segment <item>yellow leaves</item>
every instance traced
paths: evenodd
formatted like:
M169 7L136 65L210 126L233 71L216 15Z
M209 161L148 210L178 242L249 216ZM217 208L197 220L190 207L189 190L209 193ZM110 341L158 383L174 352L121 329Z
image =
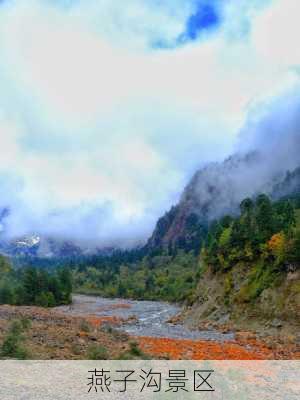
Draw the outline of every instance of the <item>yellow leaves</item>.
M284 247L285 243L285 235L281 232L279 233L277 233L272 236L268 243L268 247L272 252L275 251L279 251Z
M273 255L279 259L280 259L284 256L286 248L286 238L283 232L281 232L273 235L267 244L268 249Z

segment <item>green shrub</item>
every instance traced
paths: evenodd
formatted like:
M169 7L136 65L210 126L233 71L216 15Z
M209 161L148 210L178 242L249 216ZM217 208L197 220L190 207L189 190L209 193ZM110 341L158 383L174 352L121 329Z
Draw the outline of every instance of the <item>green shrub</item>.
M105 360L109 359L109 355L107 350L104 346L94 344L96 345L92 345L88 348L87 355L87 359L90 360Z
M46 307L54 307L56 304L54 296L52 292L43 292L38 295L37 295L35 299L35 303L37 306Z
M143 359L145 360L150 359L149 356L142 352L142 350L138 347L138 343L133 341L129 343L129 350L122 353L116 358L119 360L126 360Z
M22 317L20 320L21 325L24 330L28 330L31 326L31 321L30 319L26 317Z
M15 297L13 289L6 283L4 283L3 286L0 287L0 304L14 304L15 300Z
M276 283L278 275L270 266L266 266L261 262L256 265L251 271L249 275L248 283L246 285L242 286L240 290L237 295L236 300L239 302L249 302L253 301L258 298L263 291Z
M28 326L27 320L22 320L20 321L13 321L10 326L7 334L5 337L1 347L1 356L4 358L11 358L24 359L28 358L28 351L24 348L23 343L25 339L23 335L23 332L26 326Z
M137 342L131 342L129 343L130 349L130 353L134 356L140 357L143 354L141 350L139 349L138 344Z

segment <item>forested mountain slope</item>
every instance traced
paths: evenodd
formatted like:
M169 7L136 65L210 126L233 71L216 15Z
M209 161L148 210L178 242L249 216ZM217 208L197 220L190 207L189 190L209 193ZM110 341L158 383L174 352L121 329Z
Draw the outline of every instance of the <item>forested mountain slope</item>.
M225 217L211 226L205 245L202 249L200 259L200 278L192 300L192 305L187 311L184 318L187 323L194 326L200 326L204 323L213 324L230 324L236 327L254 329L259 331L279 328L297 334L300 324L300 197L294 197L272 203L266 195L259 195L255 201L248 198L241 203L241 214L238 218Z
M291 171L286 170L272 173L261 167L262 157L259 153L255 152L242 156L236 155L229 158L222 163L209 164L206 168L197 171L185 189L178 204L159 219L154 231L147 244L147 249L155 249L159 248L170 249L180 248L186 250L198 250L206 235L209 224L214 220L226 215L238 215L240 202L247 197L254 197L261 193L266 193L274 200L286 196L296 195L300 193L300 167Z

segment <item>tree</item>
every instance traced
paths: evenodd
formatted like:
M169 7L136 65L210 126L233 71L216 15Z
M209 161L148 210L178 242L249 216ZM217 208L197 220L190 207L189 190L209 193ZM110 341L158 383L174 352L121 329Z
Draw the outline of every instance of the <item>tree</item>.
M231 239L232 228L231 227L227 227L229 228L224 229L219 239L219 247L223 248L225 251L228 247Z
M38 295L35 300L35 304L42 307L53 307L56 305L56 301L54 296L53 293L48 291L49 292L43 292Z
M279 232L281 233L277 233L272 236L268 243L268 248L276 259L277 264L282 263L284 260L286 256L286 240L285 236L283 232Z
M288 233L292 228L296 226L296 220L295 209L291 201L289 200L284 203L283 214L282 212L283 216L284 224L283 229Z
M8 259L5 257L1 255L0 256L0 271L1 277L6 274L7 274L12 271L12 267Z
M293 241L292 242L291 247L289 251L288 258L290 262L295 263L298 268L300 267L300 231L298 230L295 235L295 237Z
M251 214L254 208L254 203L252 199L248 198L246 198L241 202L240 207L241 213L242 215L247 214L247 215Z
M264 242L270 238L274 233L274 215L271 201L270 201L269 197L264 194L262 194L257 197L256 204L256 216L257 232L257 236L260 242Z
M71 273L69 269L65 267L64 267L58 271L58 277L61 293L61 299L63 303L67 304L71 302L72 286L72 277Z
M38 274L36 268L30 267L24 271L23 281L23 285L24 293L23 291L24 300L23 298L24 303L30 305L30 304L34 304L36 298L39 293L38 287L37 286L38 278Z
M15 300L15 298L13 290L10 286L8 282L4 282L3 286L0 287L0 304L13 304Z

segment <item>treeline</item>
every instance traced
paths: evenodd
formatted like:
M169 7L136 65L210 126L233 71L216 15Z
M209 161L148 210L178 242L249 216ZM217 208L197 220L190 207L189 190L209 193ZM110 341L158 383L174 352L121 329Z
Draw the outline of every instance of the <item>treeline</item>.
M160 248L149 249L143 248L130 251L114 251L109 254L71 259L42 260L38 259L27 259L27 264L34 266L30 268L17 268L5 275L0 282L0 302L14 304L35 304L45 306L50 306L67 303L71 300L72 282L75 292L111 297L119 297L150 300L161 300L192 303L196 292L196 288L204 269L210 268L214 273L230 272L232 268L238 266L241 271L246 268L252 271L249 277L249 292L245 296L255 298L281 275L300 268L300 205L299 196L274 202L266 195L262 194L255 199L248 198L241 202L239 216L226 216L212 223L203 239L203 246L196 251L188 251L178 248L169 250ZM228 273L228 288L230 292L232 281ZM7 270L7 262L2 260L3 265L0 269Z
M33 267L29 267L21 269L14 269L5 257L0 256L0 304L23 305L33 305L45 307L52 307L63 304L68 304L71 302L72 286L72 277L69 268L60 268L52 272L47 272L46 270Z
M223 217L220 221L214 223L209 232L206 244L202 250L202 260L214 270L228 270L234 265L240 262L251 263L259 259L281 271L299 268L300 262L300 214L297 208L299 202L288 199L272 202L268 196L262 194L257 197L255 201L249 198L245 199L240 206L241 213L239 217L235 218L228 216Z
M161 300L179 302L185 301L192 296L197 283L197 275L199 267L198 258L193 252L186 253L182 251L178 251L176 255L161 252L157 255L146 256L134 262L128 262L114 263L115 260L106 260L106 263L96 257L88 263L84 265L79 265L73 272L73 279L75 291L87 294L95 294L110 297L118 297L149 300Z
M129 258L122 258L122 253L110 258L96 257L76 266L73 273L75 290L83 293L96 294L112 297L126 297L138 299L175 301L180 302L193 303L196 288L203 270L209 267L214 272L227 272L236 265L240 265L241 269L248 265L253 270L251 292L254 297L275 280L278 274L298 269L300 264L300 220L299 199L295 198L272 202L268 196L263 194L254 199L247 198L240 204L240 213L238 217L226 216L211 224L203 247L198 249L198 253L180 250L169 252L165 250L158 250L142 257L137 257L133 260Z
M92 294L107 297L120 297L138 299L175 301L183 301L191 296L197 283L198 261L199 249L197 254L193 251L187 252L178 248L171 252L157 248L150 251L144 247L139 249L127 250L115 250L108 254L97 255L73 258L41 259L27 257L17 260L20 270L24 263L51 271L66 268L72 272L72 280L75 293Z

